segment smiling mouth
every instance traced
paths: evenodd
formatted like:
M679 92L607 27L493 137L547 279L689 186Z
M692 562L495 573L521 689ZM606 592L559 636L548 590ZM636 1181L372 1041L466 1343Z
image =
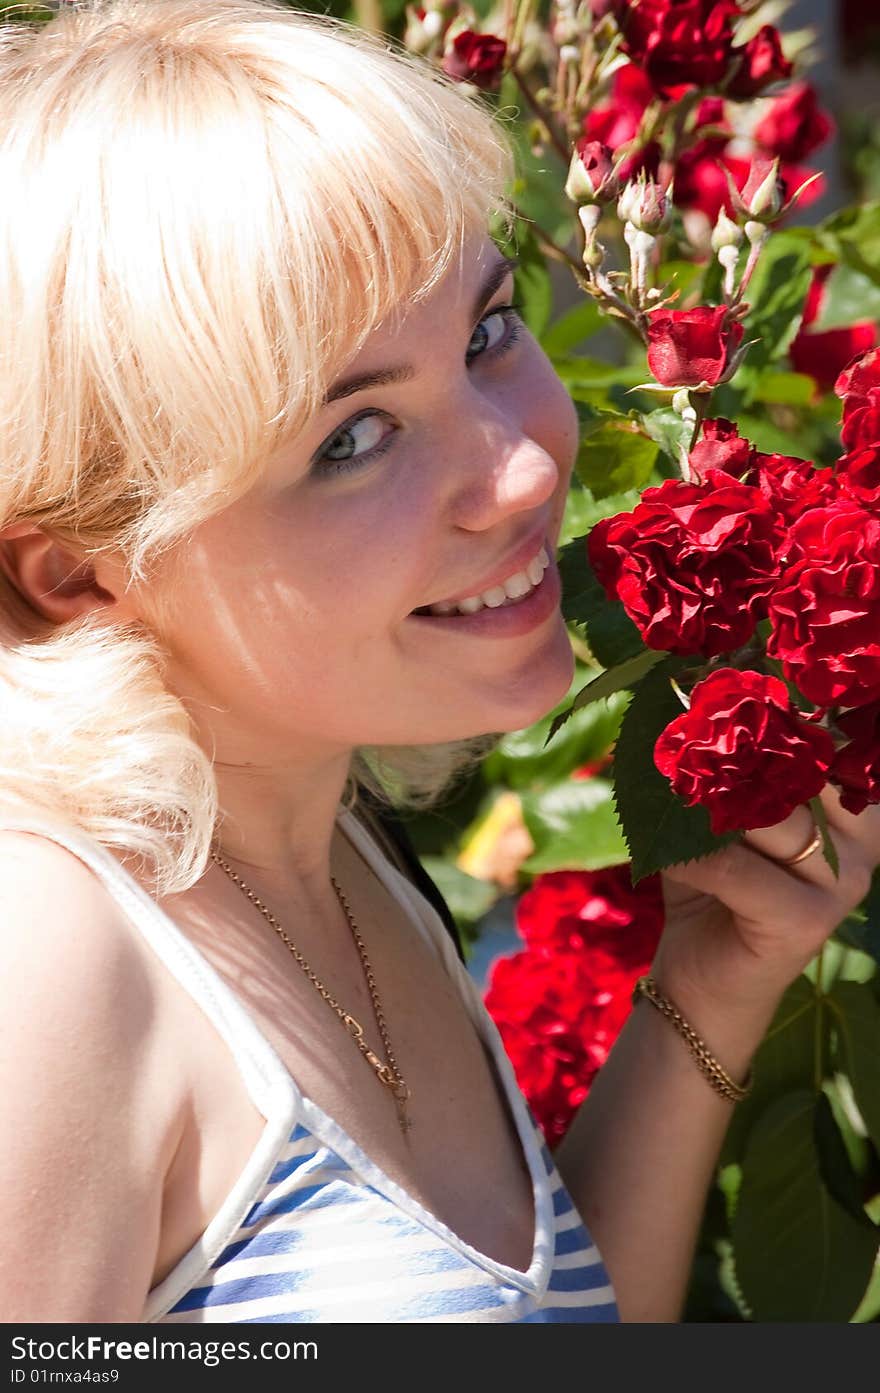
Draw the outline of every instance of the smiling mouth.
M528 599L540 585L550 560L543 545L537 554L522 571L517 572L498 585L478 594L464 598L456 603L440 602L413 610L414 615L429 617L445 617L474 614L485 608L495 609L514 606Z

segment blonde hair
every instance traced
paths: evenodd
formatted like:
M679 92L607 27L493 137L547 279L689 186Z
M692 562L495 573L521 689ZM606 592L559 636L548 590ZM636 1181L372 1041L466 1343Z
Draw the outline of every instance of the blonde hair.
M66 5L46 23L0 26L0 304L0 530L21 520L38 523L85 558L110 550L124 558L131 583L142 580L198 524L254 486L267 457L312 415L329 383L387 314L430 293L469 233L497 226L509 237L515 224L508 193L515 171L514 142L478 96L390 41L329 17L248 0L86 0ZM43 620L0 574L0 797L5 805L41 808L147 863L159 895L185 890L203 874L219 809L212 760L196 741L188 713L164 685L162 643L142 626L100 627L85 617L60 627ZM359 783L396 805L427 803L489 748L486 738L431 748L357 751L345 795L353 805Z

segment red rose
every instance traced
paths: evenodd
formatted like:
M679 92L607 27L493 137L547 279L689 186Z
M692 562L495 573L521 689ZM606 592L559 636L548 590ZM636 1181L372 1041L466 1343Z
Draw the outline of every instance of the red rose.
M660 876L648 877L633 888L628 865L593 872L565 871L539 876L517 904L518 925L528 938L527 950L496 961L492 968L485 1003L496 1024L524 1094L551 1147L560 1141L631 1010L630 995L636 978L649 969L663 926L663 904Z
M694 87L708 87L719 82L727 72L731 60L732 38L731 19L740 12L732 0L640 0L639 5L628 4L619 19L624 36L624 48L644 70L657 93L664 97L676 99Z
M836 463L835 471L843 492L856 500L869 511L876 511L880 506L880 439L876 444L858 446L840 458Z
M501 79L507 47L505 41L491 34L483 34L468 30L458 34L454 39L451 47L444 55L441 66L446 75L462 81L467 81L482 89L490 91L497 90Z
M733 79L725 88L725 95L735 100L746 100L751 99L772 83L790 78L793 66L784 56L778 31L772 25L764 25L755 36L741 49L733 49L733 56L741 55L740 62Z
M790 527L788 563L767 605L773 629L767 643L767 654L782 661L785 673L811 701L820 706L854 706L880 699L880 520L849 498L841 498L830 507L812 508Z
M861 449L880 442L880 388L874 388L863 398L851 398L847 401L841 433L842 442L847 450Z
M758 488L783 523L789 527L809 509L829 506L839 496L840 488L835 471L829 468L816 468L812 462L801 458L753 451L750 468L744 481Z
M592 202L616 197L619 185L614 170L614 162L611 149L601 142L582 137L575 144L565 189L567 197L577 202Z
M793 368L797 371L812 376L820 387L830 389L846 365L854 356L871 348L877 340L876 327L873 321L865 320L846 327L810 333L808 329L820 315L824 296L824 286L834 266L828 265L814 268L800 328L788 351Z
M715 386L724 378L732 356L744 336L742 323L730 319L727 306L701 306L690 310L678 311L659 310L651 314L648 329L648 364L657 381L666 386L688 387Z
M653 88L642 72L631 62L616 71L612 80L611 101L595 107L584 116L582 126L585 138L599 141L617 152L635 138L645 110L654 97ZM636 150L622 161L618 170L619 179L625 183L643 171L650 175L656 175L660 157L660 147L655 141Z
M768 113L756 126L753 133L755 141L767 151L787 161L798 162L824 143L834 131L833 121L819 105L816 92L808 82L801 81L791 85L786 92L775 99Z
M716 670L692 689L690 709L672 721L656 742L654 756L657 769L670 780L673 790L688 806L702 805L708 809L713 834L777 825L798 806L822 791L835 751L829 732L805 721L792 706L785 683L773 676L727 668Z
M673 197L676 206L683 209L699 209L713 226L722 208L731 217L734 211L725 170L729 172L737 187L741 188L747 179L750 167L749 161L729 155L717 149L717 142L701 141L682 153L676 164Z
M708 470L705 482L693 484L674 479L644 491L634 511L598 521L587 539L588 554L596 576L610 597L619 599L649 647L676 653L710 656L731 651L747 641L766 612L766 601L778 575L777 551L785 534L770 505L757 488L736 483L720 471Z
M841 732L849 738L849 743L837 750L829 778L842 790L841 802L843 807L853 814L861 812L867 805L880 803L880 703L875 702L840 715L836 723Z
M880 389L880 346L861 354L841 372L834 386L835 394L844 401L844 415L849 410L865 403L874 389Z
M691 451L689 458L690 466L695 479L702 480L709 469L716 468L741 478L751 466L752 447L749 441L739 436L736 425L725 418L704 420L700 439Z

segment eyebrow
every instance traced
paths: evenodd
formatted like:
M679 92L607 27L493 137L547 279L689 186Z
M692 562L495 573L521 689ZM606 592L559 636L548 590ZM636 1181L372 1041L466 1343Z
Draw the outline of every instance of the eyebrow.
M414 367L408 363L396 366L360 373L339 380L328 390L321 405L325 407L336 401L370 387L403 383L411 380L416 375ZM487 304L509 274L520 265L520 257L504 257L496 261L489 270L477 294L472 313L472 320L477 320Z

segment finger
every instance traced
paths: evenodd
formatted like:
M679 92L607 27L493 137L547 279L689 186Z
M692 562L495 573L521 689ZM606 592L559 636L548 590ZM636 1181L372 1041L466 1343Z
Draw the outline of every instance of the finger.
M841 909L840 887L829 877L835 888L820 886L789 872L744 843L732 843L711 856L665 868L664 880L676 886L698 891L716 898L741 920L755 926L766 925L769 934L798 932L809 926L819 939L832 930L849 909L848 905ZM674 888L667 902L667 912L674 901L688 902L686 893L677 894Z
M789 874L818 885L831 887L837 879L822 853L821 841L817 841L818 828L811 811L805 806L800 806L783 822L771 827L751 829L744 834L744 841L766 858L777 864ZM803 857L793 865L787 864L793 857ZM836 847L840 834L834 837L828 829Z
M873 865L880 860L880 806L869 806L857 815L845 810L841 803L841 793L829 783L819 795L830 826L836 827L868 851Z

